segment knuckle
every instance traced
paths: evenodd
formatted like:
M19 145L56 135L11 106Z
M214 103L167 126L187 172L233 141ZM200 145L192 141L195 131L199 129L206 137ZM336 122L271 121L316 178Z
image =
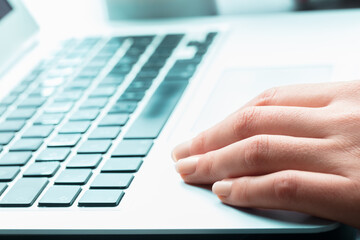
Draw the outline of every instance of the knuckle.
M298 184L298 180L295 174L290 171L287 171L275 177L273 184L273 186L276 198L282 202L289 202L297 198L296 194L297 195Z
M244 155L244 161L245 167L252 169L252 168L262 166L263 162L268 155L269 149L269 140L268 136L257 136L250 139L249 140L246 147L245 146Z
M278 96L279 89L278 87L274 87L269 89L268 89L263 92L256 98L255 103L256 106L262 106L273 105L276 101L277 96Z
M234 135L238 137L239 138L243 138L243 136L246 136L250 132L254 125L255 120L256 121L260 114L257 108L255 107L247 107L247 108L237 114L233 127Z
M195 137L192 141L190 146L190 150L189 150L191 155L202 153L205 151L205 140L206 136L205 132L201 132L200 134Z
M234 192L233 197L234 202L238 203L238 205L245 206L249 206L251 203L252 202L250 198L249 191L249 178L245 177L244 177L240 179L242 180L240 181L234 181L232 187L232 192Z
M214 153L213 152L209 152L205 154L204 155L204 156L199 159L199 166L202 166L202 171L205 176L211 177L215 177L217 174L217 170L215 166L215 162L216 158Z

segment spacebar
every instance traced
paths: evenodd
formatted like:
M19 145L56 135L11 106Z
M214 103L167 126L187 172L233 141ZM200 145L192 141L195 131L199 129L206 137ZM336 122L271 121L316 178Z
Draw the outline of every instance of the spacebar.
M157 138L162 129L182 95L188 83L187 81L163 81L159 86L145 107L143 111L130 127L124 138L131 139L153 139Z

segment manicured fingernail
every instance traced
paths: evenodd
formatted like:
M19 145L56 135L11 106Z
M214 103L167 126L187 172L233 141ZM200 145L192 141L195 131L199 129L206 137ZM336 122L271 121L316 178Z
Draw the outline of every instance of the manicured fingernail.
M217 195L223 197L227 197L229 196L231 192L232 182L230 181L218 181L220 182L216 182L213 184L212 191Z
M174 149L172 153L172 159L176 162L180 159L185 158L189 156L190 156L189 151L190 146L191 142L192 141L188 141L186 142L185 142L176 146Z
M176 171L181 174L185 174L187 175L191 174L195 172L197 163L199 158L198 156L193 156L191 157L182 159L177 162L175 166L176 167Z

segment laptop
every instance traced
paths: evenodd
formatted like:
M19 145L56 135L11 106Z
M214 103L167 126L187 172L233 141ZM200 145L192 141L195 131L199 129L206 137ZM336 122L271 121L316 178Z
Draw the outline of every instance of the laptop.
M118 28L108 34L96 33L92 35L58 40L49 51L38 50L48 43L37 37L38 27L24 5L18 0L0 0L0 66L2 72L0 86L0 235L36 237L55 235L106 237L133 239L153 238L162 239L179 239L185 237L192 239L229 239L312 238L340 236L344 228L341 224L295 212L236 208L222 204L207 186L192 186L184 183L175 171L170 155L174 146L217 122L263 90L274 85L333 80L335 66L332 62L304 58L291 62L286 58L276 58L275 49L268 55L260 55L276 41L272 34L263 30L276 23L275 34L287 36L282 30L288 30L297 37L297 33L284 23L284 19L295 24L301 34L310 21L327 19L326 15L288 15L266 19L256 18L242 22L235 19L236 31L227 20L219 24L219 19L193 20L154 23L154 31L149 30L149 23L142 25ZM356 12L338 16L346 23L356 17ZM253 28L253 35L243 35L241 29L250 34L246 26ZM285 53L290 47L283 45Z

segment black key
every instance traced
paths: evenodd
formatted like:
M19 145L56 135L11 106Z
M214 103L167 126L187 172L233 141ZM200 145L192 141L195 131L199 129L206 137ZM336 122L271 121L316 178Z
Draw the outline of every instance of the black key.
M18 96L14 95L10 95L6 97L1 100L0 103L1 106L6 106L10 105L16 101Z
M105 164L102 169L101 171L104 172L137 172L139 169L142 163L143 162L141 158L110 158Z
M110 85L118 86L123 82L125 77L108 76L106 77L105 78L105 79L101 81L99 85L106 86L108 85L112 86Z
M0 136L0 145L6 145L14 138L14 134L12 133L1 133Z
M54 128L54 126L48 125L44 126L40 125L36 125L32 126L24 132L23 136L21 137L26 138L45 138L49 136L50 135Z
M68 134L85 133L88 129L90 126L90 122L88 121L80 121L76 122L69 122L63 125L63 126L59 131L59 133Z
M0 116L6 112L7 108L4 106L0 106Z
M69 168L90 168L94 169L95 168L98 166L102 159L102 155L100 154L78 154L73 157L67 165L66 167Z
M54 102L63 102L76 101L81 98L82 94L83 96L83 91L79 90L79 88L73 89L73 88L70 90L67 89L67 90L63 92L54 99ZM87 88L89 86L88 84Z
M194 74L196 70L197 69L189 70L185 70L172 68L168 73L165 78L167 80L179 80L188 81Z
M66 89L71 91L76 90L84 90L88 88L92 83L92 81L93 80L84 78L80 81L73 81L68 84L66 88ZM79 99L81 96L82 91L79 91ZM78 99L77 97L76 99Z
M5 183L0 183L0 196L1 196L3 192L7 189L8 185Z
M99 173L101 174L97 175L93 182L91 184L90 188L95 189L124 189L128 188L134 177L132 174L126 173Z
M159 72L160 71L152 70L141 70L137 75L137 77L144 78L156 78L158 76Z
M96 119L99 114L99 110L97 109L81 109L77 111L71 116L70 121L82 121L87 120L92 121Z
M42 139L32 138L23 138L25 139L20 139L16 142L14 144L10 149L10 151L37 151L40 147L42 145L43 141Z
M148 36L135 36L131 37L133 41L133 46L147 46L153 41L154 37L155 36L150 35Z
M121 190L105 190L95 189L91 189L85 192L85 193L79 201L78 205L84 207L113 207L118 206L124 194L125 193Z
M0 166L22 166L26 164L31 158L32 156L32 152L9 152L0 158Z
M161 131L167 120L171 114L177 103L180 99L188 83L184 81L169 81L167 82L162 82L142 112L131 126L127 133L125 134L125 138L146 138L153 139L157 138Z
M121 127L97 127L90 135L88 138L91 139L115 139L119 134L121 130Z
M80 109L87 109L92 108L101 109L105 107L108 101L108 98L90 98L86 100L85 100L81 106L80 105Z
M45 178L22 178L15 183L0 202L0 206L5 207L28 207L32 205L41 193L48 183L48 180Z
M151 86L152 82L153 81L135 81L135 82L133 81L129 86L127 89L127 91L130 90L128 91L135 92L144 92Z
M87 183L87 182L90 178L92 174L92 171L89 169L64 169L55 181L55 184L60 185L83 185Z
M111 114L107 115L100 121L99 126L124 126L127 122L129 119L129 114L123 113L120 113L116 114Z
M26 177L50 177L54 176L57 171L60 167L60 164L57 162L36 162L29 166L29 168L24 172L23 176Z
M118 101L111 109L109 113L133 113L135 110L137 106L137 102L122 101Z
M44 113L34 122L35 124L48 125L57 125L61 122L64 117L64 114L60 113Z
M80 193L81 191L81 187L77 186L57 186L55 185L48 189L48 190L45 194L40 200L39 202L39 206L50 207L67 207L72 205L77 197Z
M85 153L83 154L92 153L106 153L110 147L112 142L111 140L86 140L88 141L84 142L78 150L78 153Z
M53 148L49 147L51 148L47 148L37 157L36 161L38 162L47 161L63 161L67 158L71 151L71 149L69 148Z
M136 139L132 140L124 140L119 143L112 154L112 156L119 157L143 157L147 155L151 148L153 144L153 140L145 140Z
M0 132L17 132L21 130L25 124L25 121L21 120L6 120L8 121L1 122L0 125Z
M0 182L9 182L13 180L18 174L20 171L20 167L0 167Z
M184 36L184 34L169 34L164 37L162 41L159 45L160 47L165 46L176 47Z
M37 97L28 97L21 103L20 103L18 107L21 108L37 108L41 106L45 103L46 99L47 98Z
M106 98L110 97L115 93L117 89L116 87L112 87L108 86L109 87L99 87L94 90L93 91L90 95L89 97L92 98L99 98L106 97Z
M142 100L145 95L145 93L143 92L133 92L127 91L123 93L120 98L120 101L135 101L137 102Z
M37 109L31 108L22 108L24 109L19 108L21 109L16 109L8 115L7 119L12 120L17 120L22 119L26 120L31 118L36 112Z
M72 102L55 102L50 105L46 107L45 112L48 113L68 113L71 109L72 108L74 103Z
M49 144L48 142L48 146L53 147L74 147L79 141L81 137L81 135L79 134L59 134L51 140Z

